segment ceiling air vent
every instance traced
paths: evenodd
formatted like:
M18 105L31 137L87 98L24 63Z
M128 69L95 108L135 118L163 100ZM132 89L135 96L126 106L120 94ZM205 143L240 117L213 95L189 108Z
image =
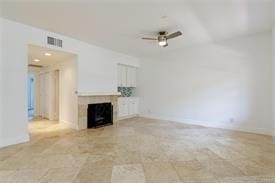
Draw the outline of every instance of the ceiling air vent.
M60 47L62 47L62 40L55 38L51 37L47 37L47 42L48 44Z

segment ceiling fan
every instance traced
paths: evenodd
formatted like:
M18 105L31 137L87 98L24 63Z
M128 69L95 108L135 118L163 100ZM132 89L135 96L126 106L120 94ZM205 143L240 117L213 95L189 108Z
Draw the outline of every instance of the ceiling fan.
M162 31L157 34L160 34L156 37L158 38L152 38L144 37L141 39L148 40L154 40L158 41L158 44L162 47L167 47L168 45L168 44L167 40L170 39L177 37L182 35L182 33L183 32L179 31L169 34L168 33L167 31Z

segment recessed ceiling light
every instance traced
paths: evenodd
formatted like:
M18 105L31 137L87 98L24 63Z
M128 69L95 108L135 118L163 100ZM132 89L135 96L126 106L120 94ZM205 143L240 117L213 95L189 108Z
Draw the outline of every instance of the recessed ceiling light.
M46 53L43 55L47 56L51 56L53 54L49 53Z
M34 59L33 61L37 62L41 61L39 59Z

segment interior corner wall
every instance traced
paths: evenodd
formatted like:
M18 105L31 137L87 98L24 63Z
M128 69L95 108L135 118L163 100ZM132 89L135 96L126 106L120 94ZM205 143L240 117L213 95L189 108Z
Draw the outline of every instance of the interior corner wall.
M2 18L3 28L2 26L3 46L2 53L3 58L2 69L2 103L4 106L2 109L2 118L3 122L1 127L2 133L1 143L0 146L4 146L21 142L25 142L29 140L29 138L27 126L28 122L27 115L27 44L20 44L25 41L26 37L22 36L24 29L20 34L20 31L16 30L18 27L14 29L11 27L6 26L6 22Z
M138 76L139 87L137 92L140 98L140 107L141 115L147 117L163 119L212 127L232 129L267 134L272 134L272 71L271 66L272 62L271 53L271 32L266 32L244 37L239 37L234 39L182 49L173 51L162 55L156 59L141 60L141 65Z
M3 59L2 53L3 47L3 36L2 27L3 29L2 24L2 20L0 17L0 148L2 143L3 144L4 143L2 139L3 139L3 124L4 122L2 118L2 109L3 111L2 107L3 103L2 99L3 95L2 96L3 85L2 76L3 72L2 68L3 70L3 63L2 65ZM0 10L1 12L1 7Z
M130 65L135 65L139 63L138 59L127 55L109 50L58 34L29 26L2 18L1 19L3 31L2 36L3 40L2 43L6 46L2 49L3 55L2 71L3 79L2 85L6 87L1 87L3 90L1 95L3 99L2 103L6 108L2 108L2 112L1 135L0 147L18 143L29 141L28 129L27 108L27 59L28 45L30 44L72 53L78 55L77 90L79 92L117 92L117 70L116 72L117 63L126 62ZM47 36L58 38L63 40L63 47L61 48L55 47L47 44Z
M275 139L275 25L274 23L272 30L272 71L273 69L272 75L272 79L273 83L272 81L273 91L273 101L272 99L273 105L273 112L272 110L273 114L273 139ZM275 11L275 8L274 9Z

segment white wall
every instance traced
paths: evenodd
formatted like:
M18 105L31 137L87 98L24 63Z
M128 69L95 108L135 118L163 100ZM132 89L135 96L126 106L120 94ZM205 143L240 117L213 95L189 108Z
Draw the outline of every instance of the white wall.
M3 89L3 103L6 107L2 109L3 115L1 130L3 137L0 146L24 142L29 140L27 125L27 88L26 80L27 76L27 50L28 44L31 44L56 49L55 47L49 46L46 44L47 36L52 36L63 40L63 48L58 50L74 53L78 56L78 86L77 88L79 92L114 92L117 90L116 85L117 72L116 71L116 63L124 62L128 62L128 64L138 65L138 59L126 55L101 48L67 37L57 34L32 27L17 23L1 18L3 22L3 43L6 46L2 49L3 53L3 73L4 78L2 83L5 87Z
M59 105L60 105L59 117L61 122L68 124L70 127L78 129L78 101L77 94L76 96L75 92L77 89L77 65L76 58L71 58L73 59L63 62L63 63L60 68L59 79L60 86L59 89L60 96L59 94L60 101Z
M261 133L268 134L272 134L272 104L271 100L272 96L271 67L271 33L264 33L252 36L234 39L213 44L208 44L186 49L175 51L156 60L142 60L139 72L139 83L138 94L141 99L141 111L143 116L165 119L214 127L228 128Z
M16 26L16 24L11 24L3 19L3 45L5 45L2 50L3 54L3 59L2 72L3 78L2 83L3 89L2 94L3 102L2 102L5 107L2 108L2 132L3 137L0 146L3 146L20 142L28 141L29 139L28 131L27 126L27 64L27 46L26 44L28 36L24 36L26 33L26 29Z

